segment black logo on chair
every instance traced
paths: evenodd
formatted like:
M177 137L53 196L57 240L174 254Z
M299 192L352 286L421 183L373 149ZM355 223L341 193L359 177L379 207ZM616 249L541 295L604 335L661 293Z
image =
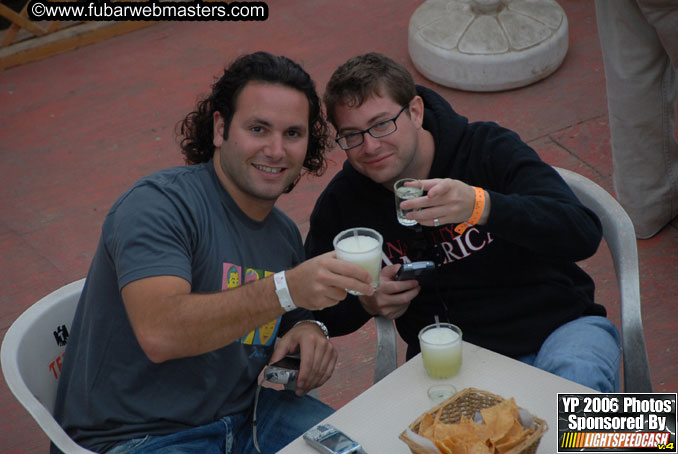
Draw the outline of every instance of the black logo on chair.
M53 332L53 334L56 340L57 345L60 346L64 346L66 345L68 341L69 333L67 328L65 325L61 325L61 326L57 328L57 330Z

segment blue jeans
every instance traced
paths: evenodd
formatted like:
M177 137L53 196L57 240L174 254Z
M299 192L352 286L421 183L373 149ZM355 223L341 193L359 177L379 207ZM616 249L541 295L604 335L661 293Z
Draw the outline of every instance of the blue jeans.
M538 352L518 358L518 360L554 374L605 393L619 392L619 374L621 359L621 350L619 332L613 323L605 317L595 316L584 316L564 324L551 333L544 342Z
M164 436L148 436L123 442L108 451L108 454L245 454L256 453L253 440L251 415L244 413L224 417L212 423ZM298 397L291 391L278 391L268 388L261 388L257 411L257 438L262 454L272 454L280 450L307 430L333 413L333 409L311 396Z

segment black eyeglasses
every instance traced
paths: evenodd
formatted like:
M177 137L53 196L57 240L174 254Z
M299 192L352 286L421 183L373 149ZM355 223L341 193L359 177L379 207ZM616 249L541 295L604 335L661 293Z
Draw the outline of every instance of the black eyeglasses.
M396 116L390 119L384 120L376 124L365 130L353 132L337 138L335 140L340 147L344 150L348 150L356 147L360 145L364 142L364 134L369 133L374 138L380 138L394 133L397 129L396 119L410 106L408 105L403 106Z

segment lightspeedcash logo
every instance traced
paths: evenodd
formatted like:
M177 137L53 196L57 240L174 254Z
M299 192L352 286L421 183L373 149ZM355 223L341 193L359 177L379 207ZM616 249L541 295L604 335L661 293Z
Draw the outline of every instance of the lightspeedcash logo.
M651 452L676 452L676 393L630 394L564 394L558 393L558 453L575 452L605 453L610 452L640 453Z

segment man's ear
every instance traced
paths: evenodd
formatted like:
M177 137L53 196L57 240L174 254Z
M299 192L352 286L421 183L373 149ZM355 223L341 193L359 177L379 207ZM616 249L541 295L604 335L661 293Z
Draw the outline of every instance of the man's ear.
M219 112L215 111L213 114L213 142L214 146L218 148L222 145L224 138L224 129L225 123L223 118Z
M412 120L418 128L423 124L424 112L424 107L423 100L420 96L416 96L410 101L409 108L410 116Z

